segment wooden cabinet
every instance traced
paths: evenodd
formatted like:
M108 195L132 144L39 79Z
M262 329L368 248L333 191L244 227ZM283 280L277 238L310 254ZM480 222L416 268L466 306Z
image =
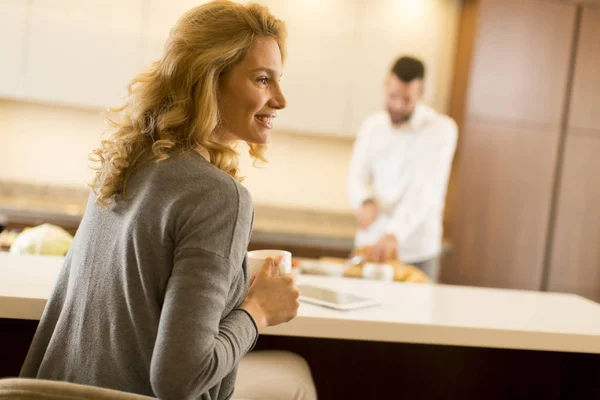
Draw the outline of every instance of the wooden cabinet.
M2 19L2 23L0 23L0 53L2 56L2 71L0 74L0 97L19 97L23 95L25 80L27 39L28 31L27 17L29 9L27 0L0 0L0 15Z
M141 65L140 53L142 0L121 1L117 0L87 0L83 2L76 0L32 0L32 5L28 48L26 94L28 98L40 101L104 109L108 106L119 104L121 99L126 93L126 85Z
M561 172L556 211L556 221L552 239L552 248L548 274L548 290L555 291L573 292L600 302L600 116L600 8L583 8L575 68L563 167Z
M559 125L563 109L575 16L575 6L551 2L532 0L489 0L481 2L477 36L470 79L471 83L467 98L467 114L500 119L519 120L544 124Z
M600 139L600 7L596 8L591 7L583 9L577 52L572 92L572 100L569 112L568 126L575 133L595 136Z
M576 9L573 5L534 0L482 0L479 5L472 62L469 70L457 71L470 76L465 103L463 122L457 155L450 218L452 233L452 261L443 266L442 281L451 283L539 290L542 280L547 234L554 184L555 170L567 84Z
M548 280L548 291L573 292L600 302L600 156L600 133L598 137L574 135L569 135L567 143L559 196Z
M461 40L460 54L472 55L469 63L458 59L456 85L463 93L455 93L452 109L457 120L463 121L456 162L455 180L449 218L452 228L453 252L442 272L442 280L449 283L571 292L600 302L600 148L600 8L573 1L554 2L541 0L514 1L490 0L467 0L463 20L463 32L475 32L475 41Z
M558 128L544 130L536 126L527 127L510 121L484 120L467 120L463 129L464 138L461 151L460 172L457 192L461 195L454 207L452 224L453 228L451 262L444 265L442 279L445 283L538 290L540 286L546 241L546 234L552 194L554 165L558 138Z

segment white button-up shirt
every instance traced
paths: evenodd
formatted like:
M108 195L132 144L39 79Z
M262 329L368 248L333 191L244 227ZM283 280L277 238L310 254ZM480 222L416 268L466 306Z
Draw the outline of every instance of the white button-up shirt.
M348 193L352 206L358 209L366 199L374 199L381 208L380 217L366 230L357 232L355 244L361 246L374 244L387 232L397 237L400 258L407 263L425 261L440 255L443 230L443 213L448 180L457 140L457 126L452 119L423 104L419 104L408 122L399 128L393 127L388 112L382 111L367 118L361 126L354 147L348 178Z

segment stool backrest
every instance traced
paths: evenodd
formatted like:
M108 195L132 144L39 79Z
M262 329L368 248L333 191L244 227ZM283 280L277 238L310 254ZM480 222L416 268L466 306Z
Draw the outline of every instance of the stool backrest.
M16 378L8 378L6 379L0 379L0 400L149 400L155 398L120 391L64 382L34 379Z

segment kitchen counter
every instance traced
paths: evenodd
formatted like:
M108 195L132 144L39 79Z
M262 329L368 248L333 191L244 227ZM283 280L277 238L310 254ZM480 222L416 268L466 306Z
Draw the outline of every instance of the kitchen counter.
M313 285L381 299L381 305L363 309L343 312L303 303L297 318L289 323L270 328L266 333L273 335L375 341L394 343L412 343L475 347L572 352L600 354L600 305L577 295L568 294L442 285L418 284L316 276L301 276L298 283Z
M355 219L352 212L341 212L300 209L292 209L256 204L254 225L252 236L253 241L262 244L308 248L320 248L334 250L338 255L347 254L352 250L355 230ZM89 192L84 189L49 187L0 181L0 224L9 221L17 221L22 225L37 225L45 221L59 225L63 224L70 229L76 228L84 212Z
M600 354L600 305L576 295L512 290L489 289L442 285L410 284L312 276L301 276L298 283L305 283L382 298L382 305L358 310L343 312L303 303L296 319L289 323L270 328L263 334L282 336L388 342L393 343L413 343L493 348L537 350ZM38 320L41 315L63 261L62 257L32 256L17 256L0 253L0 318Z
M437 285L391 283L300 275L299 282L381 297L382 305L348 312L337 311L302 303L297 318L288 323L267 329L260 337L254 350L284 350L301 355L310 366L320 400L355 399L438 399L447 398L500 400L518 398L570 400L600 398L600 305L575 295ZM0 378L18 374L63 261L62 257L16 256L0 253L0 341L4 346L1 351Z

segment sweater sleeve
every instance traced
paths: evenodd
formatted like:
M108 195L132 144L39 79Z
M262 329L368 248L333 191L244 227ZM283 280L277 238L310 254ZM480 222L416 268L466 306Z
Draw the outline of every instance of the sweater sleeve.
M151 383L157 397L167 399L198 398L229 374L254 344L257 338L257 331L251 318L243 310L235 309L221 320L229 288L229 278L231 267L227 260L202 250L183 250L178 254L176 263L169 281L161 315L157 339L151 363Z
M258 335L255 323L245 311L237 308L225 315L233 280L242 272L243 257L246 251L251 219L251 207L230 191L223 193L218 192L197 197L195 202L185 201L184 210L177 220L179 225L174 256L173 269L167 285L151 365L151 385L157 397L167 399L198 398L230 374L240 360L254 345Z

